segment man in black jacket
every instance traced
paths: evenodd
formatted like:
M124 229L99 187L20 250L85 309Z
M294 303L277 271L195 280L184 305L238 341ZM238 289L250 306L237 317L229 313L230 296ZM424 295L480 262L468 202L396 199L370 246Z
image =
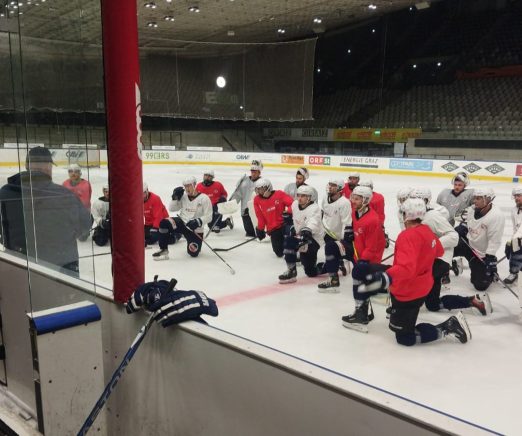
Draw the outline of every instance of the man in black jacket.
M76 239L90 230L91 222L90 214L74 194L62 186L52 182L52 156L49 150L43 147L35 147L29 151L26 160L26 170L8 178L8 183L0 189L0 207L3 244L6 249L26 255L31 259L58 267L60 271L75 276L79 276L79 259Z

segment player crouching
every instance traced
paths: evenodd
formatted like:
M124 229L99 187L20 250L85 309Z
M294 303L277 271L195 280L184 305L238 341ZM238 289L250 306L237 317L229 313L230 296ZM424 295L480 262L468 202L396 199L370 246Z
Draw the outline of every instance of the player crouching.
M305 274L309 277L314 277L318 275L317 260L317 253L320 247L319 241L323 240L324 232L321 221L321 212L319 206L311 200L314 194L312 187L306 186L298 187L297 194L297 200L294 201L291 208L293 217L294 226L291 230L289 235L285 235L284 246L284 256L287 266L287 271L279 276L279 282L282 284L295 282L297 278L296 259L299 250L301 263L304 268Z
M159 244L160 250L152 255L154 260L167 260L169 257L168 245L176 243L183 235L187 242L187 253L192 257L197 257L201 251L203 238L203 228L212 220L212 205L210 199L206 194L200 193L196 190L196 180L193 176L183 180L183 187L178 187L174 189L172 196L172 200L169 204L169 211L174 212L178 212L178 216L168 218L161 220L159 227Z
M374 317L368 315L368 299L384 288L390 290L392 304L389 327L395 333L398 344L407 346L434 341L452 335L464 344L471 339L471 333L464 316L461 312L438 325L423 323L416 324L419 311L425 300L433 284L432 267L436 258L443 256L444 250L440 242L428 226L421 223L427 210L423 199L408 199L401 205L406 229L400 233L395 244L394 263L389 269L378 271L384 266L364 263L358 263L353 270L353 278L362 282L354 296L356 303L356 309L353 315L343 317L343 323L345 327L367 332L367 325Z

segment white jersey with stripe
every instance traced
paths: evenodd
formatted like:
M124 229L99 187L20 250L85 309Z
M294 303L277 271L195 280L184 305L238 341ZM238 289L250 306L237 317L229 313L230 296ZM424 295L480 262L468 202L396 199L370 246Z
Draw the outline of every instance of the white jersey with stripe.
M322 200L322 210L323 214L322 221L325 230L327 234L335 239L340 240L344 237L344 227L352 225L352 210L350 201L342 194L336 201L331 202L329 194Z
M190 199L186 192L185 192L180 200L171 200L169 204L169 211L174 212L178 212L178 215L185 223L193 219L199 218L202 222L202 226L195 231L201 232L203 227L212 220L212 213L213 211L210 199L206 194L200 193L194 198Z
M468 213L467 221L469 245L482 257L486 255L495 255L500 247L504 229L505 221L505 217L501 210L493 204L490 211L483 216L475 219L475 208L471 207L467 209Z
M324 239L324 231L321 218L321 211L319 207L316 203L309 203L304 209L300 209L297 200L292 203L292 215L295 231L298 236L302 230L306 229L311 232L314 240L320 245Z

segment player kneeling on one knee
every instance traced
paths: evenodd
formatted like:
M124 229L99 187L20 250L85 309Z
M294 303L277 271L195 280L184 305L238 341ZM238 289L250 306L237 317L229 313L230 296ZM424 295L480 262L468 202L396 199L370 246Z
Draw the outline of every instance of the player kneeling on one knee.
M375 271L376 266L359 262L353 269L354 282L360 283L354 295L356 302L355 314L343 317L343 326L362 331L373 318L373 312L368 315L369 301L370 296L385 288L390 290L392 304L389 328L395 332L397 342L402 345L410 346L419 343L431 342L449 335L453 336L463 343L471 339L471 333L462 312L437 325L422 323L416 324L419 311L433 285L432 268L435 259L442 256L444 251L440 242L428 226L421 223L426 211L426 205L422 199L408 199L403 204L401 209L404 218L405 230L399 234L395 246L394 264L385 271Z
M319 206L312 201L313 191L309 186L303 185L298 188L297 193L297 200L294 201L291 208L293 216L294 227L289 234L285 236L284 245L284 256L287 266L287 271L279 276L280 283L291 283L297 281L296 256L298 250L300 253L301 262L307 276L313 277L318 275L317 261L317 253L320 246L318 241L322 240L324 236L324 231L321 222L321 212Z
M509 262L509 276L503 280L508 285L513 283L518 280L518 274L522 269L522 187L517 187L512 190L512 195L515 202L515 206L511 211L511 216L514 232L512 238L506 243L505 250L505 254ZM522 303L522 297L520 297Z
M183 180L183 185L174 189L169 207L170 212L178 212L178 216L164 219L160 222L159 229L159 244L160 250L152 255L155 260L164 260L168 259L168 245L176 243L183 235L187 242L187 253L192 257L197 257L201 251L203 238L204 226L208 224L212 218L212 206L209 198L206 194L200 193L196 190L196 180L193 176Z

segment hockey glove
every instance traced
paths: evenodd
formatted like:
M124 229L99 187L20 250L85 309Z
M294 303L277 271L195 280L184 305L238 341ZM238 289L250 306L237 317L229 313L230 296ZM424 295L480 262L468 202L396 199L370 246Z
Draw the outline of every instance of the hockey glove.
M293 219L292 214L288 213L289 212L284 212L282 216L283 218L284 224L287 226L293 226Z
M359 285L357 291L361 293L371 292L388 289L391 283L391 279L386 272L375 272L367 275L363 281L363 284Z
M177 201L181 200L181 199L183 196L185 191L183 187L179 186L181 187L177 187L173 190L172 199L172 200Z
M303 229L300 233L299 240L297 248L297 251L303 253L307 252L308 246L313 240L313 236L311 231L307 229Z
M508 241L505 246L505 256L509 261L513 253L513 249L512 246L511 241Z
M103 219L102 221L101 219L100 227L103 229L110 230L110 220L108 219Z
M462 223L455 227L455 230L461 238L466 238L468 233L468 229L467 225L463 222Z
M198 218L197 219L193 219L188 221L186 224L187 227L193 231L202 226L202 220Z
M192 320L204 323L206 322L199 316L203 315L218 316L218 308L214 300L209 298L202 292L190 290L191 291L176 291L165 294L150 307L150 311L154 312L154 319L164 327L186 321Z
M468 214L468 212L469 214L468 209L464 209L466 210L462 211L461 216L460 214L461 222L465 223L467 220Z
M148 310L150 310L150 306L160 299L164 295L174 288L174 287L177 282L174 278L171 282L164 280L157 280L158 276L155 276L153 282L146 282L138 287L126 303L126 310L129 314L138 311L143 306Z
M493 278L497 273L497 260L496 256L487 254L484 258L484 262L486 269L486 276L490 278Z
M264 230L257 228L255 230L256 236L260 241L266 238L266 232Z
M218 199L218 200L216 204L220 203L224 203L228 201L227 200L226 197L222 196Z
M344 232L343 239L347 244L351 244L354 240L354 235L353 228L351 225L344 227Z

